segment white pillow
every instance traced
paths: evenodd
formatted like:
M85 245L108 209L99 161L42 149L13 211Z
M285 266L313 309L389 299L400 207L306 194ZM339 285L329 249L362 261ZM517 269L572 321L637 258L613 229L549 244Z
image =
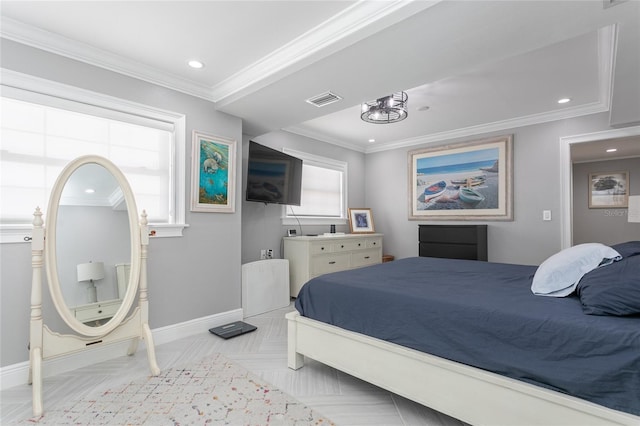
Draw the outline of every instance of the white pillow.
M553 255L544 261L538 268L534 276L531 289L534 294L543 296L562 297L572 294L583 275L601 266L607 265L622 258L617 251L603 244L597 243L584 243L565 249Z

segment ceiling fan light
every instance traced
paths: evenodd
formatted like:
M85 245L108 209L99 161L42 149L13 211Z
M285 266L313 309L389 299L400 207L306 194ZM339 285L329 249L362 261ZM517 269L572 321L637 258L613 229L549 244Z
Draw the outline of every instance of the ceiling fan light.
M385 124L397 122L405 119L408 115L408 105L407 107L408 95L404 92L397 92L391 95L371 101L363 103L362 106L361 119L366 122L378 124Z

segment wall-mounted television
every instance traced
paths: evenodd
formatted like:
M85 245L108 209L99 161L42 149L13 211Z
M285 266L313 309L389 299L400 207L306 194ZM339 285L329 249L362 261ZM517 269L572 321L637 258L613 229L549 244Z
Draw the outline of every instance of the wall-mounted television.
M248 154L248 167L246 187L246 201L292 205L299 206L301 201L302 168L303 160L257 143L250 140Z

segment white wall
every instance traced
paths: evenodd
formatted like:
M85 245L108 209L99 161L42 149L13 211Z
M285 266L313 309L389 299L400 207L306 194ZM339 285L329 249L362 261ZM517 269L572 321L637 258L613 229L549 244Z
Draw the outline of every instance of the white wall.
M241 193L242 124L239 118L218 112L210 102L13 42L2 39L0 60L4 68L32 75L162 109L185 114L187 139L186 159L190 158L192 129L228 137L238 141L236 214L206 213L191 213L187 205L186 221L189 225L181 238L156 238L151 240L149 248L149 279L150 327L156 328L241 308L241 270ZM0 245L0 287L1 291L0 312L0 365L5 366L28 360L29 318L31 280L31 246L27 243ZM64 329L57 317L45 286L43 305L45 319L57 330ZM186 172L187 195L190 182L190 163L187 159Z

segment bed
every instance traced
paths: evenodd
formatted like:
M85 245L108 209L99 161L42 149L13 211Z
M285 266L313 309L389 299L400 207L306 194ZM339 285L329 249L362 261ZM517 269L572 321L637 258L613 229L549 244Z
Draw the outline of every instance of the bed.
M640 242L633 242L619 248L623 255L605 265L600 259L593 265L580 271L577 284L563 297L545 297L532 294L532 282L547 262L539 267L450 259L412 258L316 277L304 285L296 300L296 311L288 314L288 362L291 369L301 368L306 356L471 424L582 425L622 424L640 426L640 262ZM565 257L555 257L564 269L572 265Z

